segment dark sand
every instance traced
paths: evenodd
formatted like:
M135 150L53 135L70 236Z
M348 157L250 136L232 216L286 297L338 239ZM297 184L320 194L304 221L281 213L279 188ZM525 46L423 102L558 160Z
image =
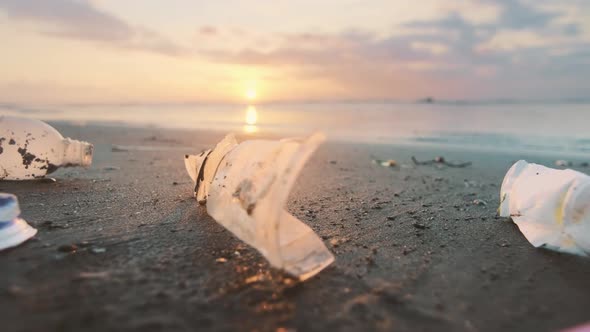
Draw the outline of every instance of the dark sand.
M551 165L554 158L438 150L420 147L326 143L303 170L287 209L309 225L323 238L336 257L336 263L305 283L296 283L270 268L263 258L211 219L192 197L192 184L183 167L183 155L213 145L223 136L219 133L57 125L64 135L93 142L96 148L95 161L91 169L64 169L54 173L57 182L0 182L0 191L15 193L20 199L23 217L40 230L36 238L14 249L0 252L0 321L2 331L189 331L200 330L275 331L280 328L302 331L363 330L426 331L553 331L590 320L590 260L533 248L510 220L496 217L501 180L513 161L522 158ZM394 159L409 165L412 154L423 160L442 154L449 159L474 161L471 167L461 169L428 167L390 169L371 164L371 158ZM112 144L149 147L113 153ZM62 252L67 246L77 244L76 252ZM487 201L487 206L473 205L475 198Z

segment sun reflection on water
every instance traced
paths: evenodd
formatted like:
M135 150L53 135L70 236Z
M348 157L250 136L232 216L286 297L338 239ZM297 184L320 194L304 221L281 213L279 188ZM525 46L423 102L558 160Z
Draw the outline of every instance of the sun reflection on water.
M256 125L257 123L258 117L258 113L255 106L248 106L246 113L246 118L245 120L248 125Z
M244 131L247 133L254 133L258 131L257 122L258 124L258 114L257 110L255 106L251 105L247 107L245 120Z

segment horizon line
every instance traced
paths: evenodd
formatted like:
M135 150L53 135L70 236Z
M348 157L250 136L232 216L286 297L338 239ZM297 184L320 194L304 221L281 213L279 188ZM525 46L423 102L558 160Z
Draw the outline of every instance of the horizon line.
M167 101L163 102L147 101L116 101L94 102L74 102L52 103L35 103L7 102L0 101L0 108L16 109L24 107L28 108L33 107L56 107L63 106L70 107L117 106L121 107L130 106L179 106L183 105L192 106L236 106L253 105L257 106L264 105L286 105L309 104L328 104L332 103L349 104L411 104L456 105L497 104L536 104L540 103L557 104L563 103L586 104L590 104L590 98L586 97L572 97L540 99L526 98L521 99L517 98L492 98L470 99L439 99L427 96L422 98L416 99L375 98L365 99L321 99L299 100L263 100L258 102L254 101Z

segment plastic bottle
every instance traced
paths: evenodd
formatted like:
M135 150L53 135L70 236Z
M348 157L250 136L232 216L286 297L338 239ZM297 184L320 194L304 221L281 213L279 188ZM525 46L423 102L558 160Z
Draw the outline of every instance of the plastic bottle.
M65 138L55 129L43 121L7 116L0 116L0 180L26 180L41 178L53 172L59 167L82 166L88 167L92 161L93 145L86 142Z
M590 255L590 176L570 169L558 170L520 160L512 166L505 176L501 189L501 204L499 208L499 216L511 217L530 243L536 247L545 247L553 250L585 256Z
M206 204L209 215L243 241L257 249L274 267L281 269L303 281L318 273L334 261L334 257L310 227L284 210L290 192L299 173L308 159L324 140L324 135L319 133L304 139L286 139L277 141L263 140L249 140L239 144L233 135L229 135L214 148L197 155L185 155L185 166L190 176L196 184L195 195L200 204Z

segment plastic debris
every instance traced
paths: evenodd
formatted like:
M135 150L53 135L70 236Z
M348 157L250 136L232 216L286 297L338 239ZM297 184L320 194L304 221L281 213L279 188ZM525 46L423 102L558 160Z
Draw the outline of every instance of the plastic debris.
M553 169L521 160L515 163L509 170L504 179L501 190L501 203L499 209L499 215L506 217L511 217L531 244L537 247L543 246L553 250L586 256L590 253L590 177L582 173L570 169L562 170Z
M462 168L467 167L472 165L472 163L470 162L462 162L456 163L447 161L444 157L440 156L435 157L433 160L423 161L419 161L413 156L412 155L412 160L415 165L444 165L448 167L458 168Z
M373 160L374 163L380 165L384 167L397 167L398 165L397 161L392 159L388 160Z
M61 167L82 166L89 167L92 161L93 146L89 143L65 138L55 129L42 121L8 116L0 116L0 180L27 180L44 177Z
M573 327L562 330L560 331L563 332L590 332L590 322L586 322L588 323L578 325Z
M571 167L573 166L573 162L564 160L556 160L554 164L558 167Z
M2 250L17 246L34 236L37 232L36 229L28 225L26 221L20 218L20 210L17 197L15 195L4 193L0 193L0 250Z
M304 139L284 139L279 141L261 140L250 140L238 144L233 134L226 136L214 149L205 151L198 155L185 155L185 165L190 176L195 183L195 197L200 204L206 204L209 215L240 239L258 250L272 265L302 280L312 277L334 261L334 257L311 228L284 210L288 196L299 173L310 156L325 139L323 134L318 133Z

